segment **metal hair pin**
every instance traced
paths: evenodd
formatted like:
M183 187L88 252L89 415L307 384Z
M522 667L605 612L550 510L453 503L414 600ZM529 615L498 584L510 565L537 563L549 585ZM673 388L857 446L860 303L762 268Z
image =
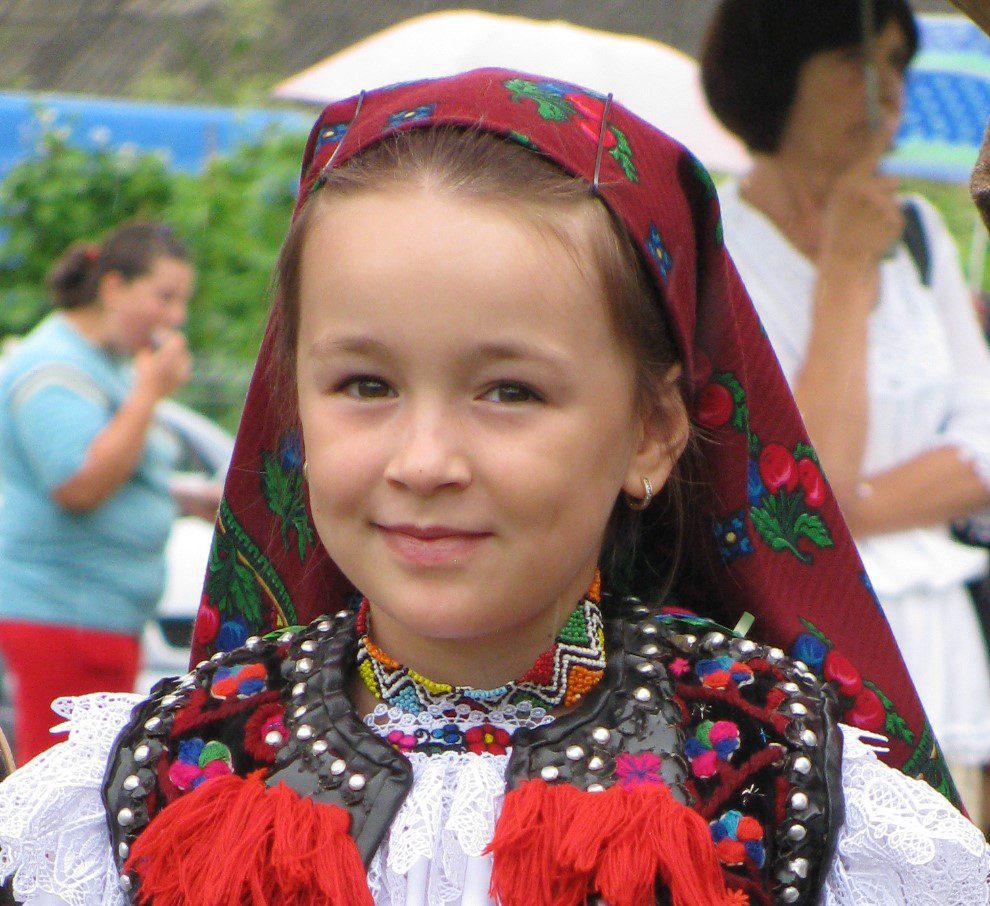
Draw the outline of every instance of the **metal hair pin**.
M351 119L339 141L334 148L329 159L323 167L313 185L314 190L320 187L327 180L329 171L332 167L339 152L356 121L362 107L366 92L363 88L358 95L355 109Z
M609 115L613 99L613 94L609 93L605 100L597 146L592 185L592 191L597 194L599 187L599 181L600 171L604 150L604 145Z

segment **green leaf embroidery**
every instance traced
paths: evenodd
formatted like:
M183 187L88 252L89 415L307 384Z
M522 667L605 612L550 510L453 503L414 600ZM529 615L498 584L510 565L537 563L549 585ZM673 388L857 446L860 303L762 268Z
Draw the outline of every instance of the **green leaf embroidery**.
M802 617L801 616L800 621L808 631L808 633L814 636L824 643L829 648L833 647L830 639L810 621Z
M510 79L504 83L506 88L511 92L511 99L517 102L525 98L532 100L537 104L537 111L541 118L551 121L562 122L568 122L576 113L571 103L559 95L542 89L535 83L520 79Z
M915 735L904 720L897 712L891 699L872 681L864 681L864 685L876 694L886 712L885 728L889 734L901 739L910 745L914 743Z
M834 542L826 525L819 515L803 512L797 518L794 524L794 530L796 534L805 536L817 546L821 548L834 547Z
M266 503L273 514L278 518L284 550L288 550L290 546L290 531L295 529L300 560L304 560L307 547L313 542L314 535L305 508L303 480L300 470L284 468L278 457L266 451L262 451L262 490Z
M610 155L619 163L630 182L638 184L638 173L633 162L633 154L632 149L624 133L616 127L608 126L609 130L615 137L618 144L610 151Z

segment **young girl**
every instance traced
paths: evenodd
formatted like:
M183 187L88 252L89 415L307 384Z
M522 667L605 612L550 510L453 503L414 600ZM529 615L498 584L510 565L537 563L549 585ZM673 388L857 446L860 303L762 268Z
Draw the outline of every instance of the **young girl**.
M279 262L277 300L245 411L196 629L196 656L209 655L190 675L160 685L148 700L91 697L57 705L69 718L70 739L0 786L0 869L27 903L279 904L691 904L987 902L990 859L983 837L933 788L881 763L862 740L883 729L888 760L951 791L941 760L770 349L721 243L717 203L708 175L684 149L617 106L574 87L498 70L388 88L328 107L305 149L299 205ZM760 643L744 638L750 612Z

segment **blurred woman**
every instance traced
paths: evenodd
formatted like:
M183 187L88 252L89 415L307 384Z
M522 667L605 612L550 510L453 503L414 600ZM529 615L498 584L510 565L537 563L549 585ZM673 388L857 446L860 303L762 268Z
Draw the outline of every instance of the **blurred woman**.
M176 510L169 492L169 477L178 452L173 441L154 425L156 404L189 379L191 363L182 328L195 277L186 249L166 225L134 222L119 226L99 244L75 243L50 269L48 284L55 310L15 348L0 377L0 467L3 479L0 508L0 653L14 682L15 744L20 764L50 746L51 703L56 697L105 690L132 691L138 670L140 632L161 594L164 580L164 548Z
M935 209L919 197L899 198L896 181L879 170L901 119L905 70L917 47L917 26L905 0L873 0L876 80L869 86L859 0L723 0L710 27L704 51L703 78L710 103L722 122L745 141L754 159L750 173L721 190L726 241L773 344L931 721L975 818L979 793L965 782L990 755L990 683L984 646L965 584L986 570L983 552L954 543L945 527L949 521L990 504L990 358L978 329L953 242Z

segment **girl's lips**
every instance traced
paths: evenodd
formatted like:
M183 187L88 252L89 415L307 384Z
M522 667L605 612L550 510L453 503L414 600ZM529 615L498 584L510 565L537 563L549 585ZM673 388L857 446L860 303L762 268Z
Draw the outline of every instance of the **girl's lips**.
M402 560L413 566L433 566L454 565L475 551L491 534L482 532L464 532L443 527L417 527L376 525L387 546Z

